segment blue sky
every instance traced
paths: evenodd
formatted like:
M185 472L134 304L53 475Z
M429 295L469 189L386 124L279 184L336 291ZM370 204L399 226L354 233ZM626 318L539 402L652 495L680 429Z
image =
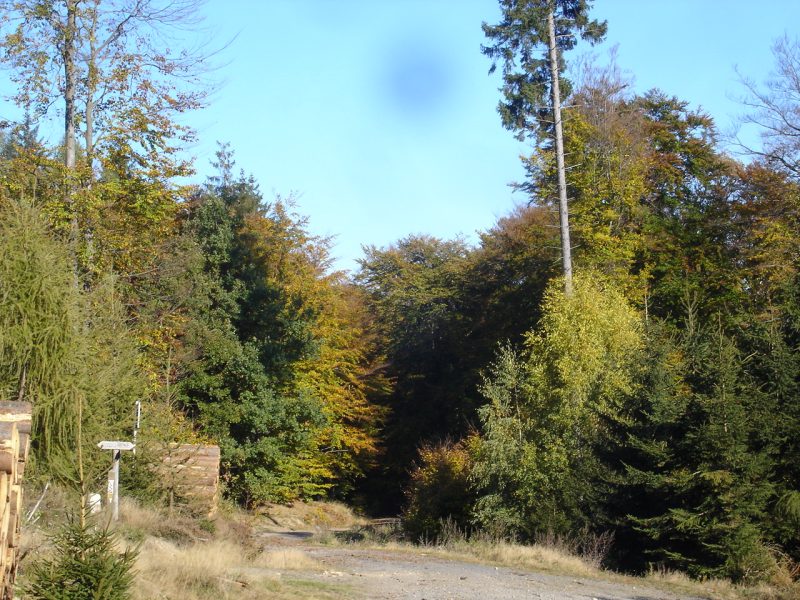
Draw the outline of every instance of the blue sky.
M195 120L204 143L198 148L198 170L204 171L216 139L230 141L240 167L256 176L265 195L297 193L299 211L309 216L313 232L335 236L333 251L341 268L352 268L363 244L385 245L412 232L448 237L487 228L515 202L507 184L522 177L518 155L525 149L501 128L496 112L498 80L487 77L489 64L480 53L482 20L497 18L499 11L492 2L389 0L374 1L290 1L217 3L211 0L209 20L220 26L221 36L239 34L227 53L230 63L220 72L225 80L211 107Z
M238 35L224 57L230 62L218 73L223 83L211 106L193 119L202 141L196 149L198 173L207 173L216 140L231 142L240 167L257 178L265 195L297 193L299 212L309 216L312 232L336 236L333 248L339 268L353 268L362 244L385 245L414 232L449 238L461 234L471 241L524 198L506 185L523 177L518 156L527 149L502 128L497 113L499 75L488 76L489 61L480 53L482 21L496 22L500 12L495 0L209 0L208 21L222 38ZM604 57L611 46L618 45L618 65L635 77L637 90L660 88L710 112L725 131L740 108L731 97L739 94L734 67L759 80L771 69L771 41L785 32L794 36L800 19L800 2L777 0L762 3L732 0L596 0L592 15L609 21L607 42L592 50Z
M488 76L489 61L480 53L482 21L495 22L500 18L497 0L208 0L204 13L215 42L236 38L217 60L223 64L214 75L221 83L208 108L191 116L189 123L198 129L199 142L192 148L200 181L210 173L217 140L231 143L239 166L259 181L265 197L297 195L297 211L309 217L312 232L335 237L332 252L340 268L353 269L363 243L383 246L414 232L450 238L460 234L472 241L525 197L511 192L508 184L524 177L518 156L527 149L502 128L496 111L500 75ZM608 41L592 50L602 57L616 44L619 66L635 78L637 92L657 87L711 113L723 131L730 129L734 115L742 111L733 98L741 93L734 67L760 81L771 70L771 43L779 35L798 36L800 0L595 0L592 15L609 21ZM568 54L567 61L575 61L581 49Z

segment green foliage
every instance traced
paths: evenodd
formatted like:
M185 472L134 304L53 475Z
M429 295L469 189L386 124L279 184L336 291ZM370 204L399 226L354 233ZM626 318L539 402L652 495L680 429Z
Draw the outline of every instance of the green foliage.
M771 403L743 368L736 346L717 325L688 328L676 341L663 337L653 348L641 394L624 449L625 476L622 484L624 497L630 497L624 527L634 529L626 534L636 539L635 547L643 548L648 561L660 562L698 576L724 576L739 580L764 578L775 565L765 547L763 525L766 509L775 490L770 478L771 450L768 440L772 426Z
M504 127L515 132L520 140L529 137L542 141L542 133L552 130L552 111L549 98L550 78L549 65L545 53L549 43L547 24L547 15L552 9L555 19L556 45L560 54L574 48L579 37L592 43L601 41L606 31L606 22L589 21L588 13L592 3L587 0L500 0L503 20L494 26L483 23L483 30L491 45L481 47L482 51L493 61L492 72L500 62L503 68L504 85L502 89L505 100L500 102L498 108ZM562 97L568 97L569 86L565 80L561 82ZM563 61L559 60L561 72L564 67Z
M358 340L339 331L350 324L333 288L334 278L325 275L327 252L325 242L307 234L304 220L291 213L291 206L280 200L265 204L253 179L232 176L232 154L224 147L218 153L220 174L194 199L190 216L183 227L200 249L201 272L195 275L204 282L205 299L191 308L184 334L197 355L185 364L178 386L178 401L206 435L220 443L225 477L230 495L248 505L270 501L284 502L323 495L331 486L335 469L347 468L354 477L359 473L352 457L358 452L375 450L368 430L374 418L361 391L360 372L366 357L355 349ZM328 449L344 456L329 458Z
M26 398L36 402L39 395L52 399L60 393L59 387L67 376L64 362L69 360L76 329L77 301L65 255L57 243L50 239L42 222L32 209L7 201L0 208L0 301L0 368L4 396Z
M530 422L523 412L532 400L533 393L526 363L523 357L512 349L505 347L500 350L496 362L491 365L482 391L488 402L480 411L482 426L482 434L472 474L479 496L475 508L475 518L478 524L500 535L517 535L528 530L526 508L520 498L520 488L526 484L519 478L526 473L520 468L528 441ZM550 489L541 494L541 499L549 504L557 502ZM541 518L542 513L552 513L552 507L540 507L535 518ZM541 479L543 474L530 472L531 477Z
M536 332L529 334L527 344L531 352L535 380L543 397L549 395L554 399L546 404L562 403L568 418L580 418L588 410L601 414L616 414L621 399L632 393L634 386L632 372L637 353L642 348L640 317L628 304L622 294L595 273L583 273L572 297L567 297L552 284L545 295L542 319Z
M603 434L604 422L621 418L621 404L635 390L634 377L637 354L642 346L639 318L615 289L593 274L580 274L575 280L574 294L567 297L555 281L545 295L544 312L538 329L529 335L524 355L503 347L481 390L489 402L479 410L483 431L472 476L479 492L475 515L478 524L529 537L549 531L563 532L590 523L597 463L591 447Z
M89 524L82 526L72 519L52 537L53 547L52 555L39 558L32 563L26 574L27 582L23 589L25 596L34 600L128 600L131 596L137 550L126 550L120 553L116 548L118 541L116 535L107 528L99 529Z
M386 444L393 450L387 458L385 482L388 489L377 492L390 498L388 505L379 507L380 511L398 510L408 466L414 459L418 447L425 441L464 434L474 413L474 393L470 394L476 373L464 364L463 341L465 335L467 298L464 291L469 251L461 240L447 242L424 236L411 236L386 249L368 248L356 280L366 293L368 304L375 316L375 326L386 361L384 374L395 385L385 400L390 410L385 429Z
M614 66L586 71L577 90L559 80L570 105L563 112L564 145L572 165L567 180L577 273L574 294L566 298L558 283L553 150L546 141L551 130L546 16L554 11L559 61L582 38L594 43L605 35L605 23L589 20L590 0L500 0L500 23L485 26L486 54L503 73L502 125L536 145L525 163L532 206L519 207L481 235L479 245L412 235L385 248L368 247L355 280L331 271L328 240L313 236L289 199L264 200L254 179L235 174L232 152L224 145L216 157L219 174L203 186L180 188L173 178L189 173L177 147L192 136L172 118L204 100L202 91L170 87L170 77L188 73L153 46L159 24L149 33L100 2L0 1L24 20L0 38L22 105L47 110L53 98L45 92L64 70L67 54L50 52L70 36L80 54L76 128L87 135L73 170L61 166L65 148L48 148L38 140L36 115L0 132L0 398L33 401L35 465L46 475L83 492L103 476L109 458L94 447L99 438L128 438L134 399L146 400L140 450L124 481L134 496L153 498L170 491L168 482L154 480L152 447L168 442L219 442L227 494L244 505L329 495L362 494L377 512L397 512L406 488L405 525L413 537L436 537L444 519L462 529L478 524L493 534L533 539L548 532L567 540L614 531L616 567L642 571L654 565L746 581L768 578L777 569L776 555L800 562L800 235L800 199L794 146L787 142L784 119L768 138L764 158L743 166L721 152L711 117L658 90L634 97ZM40 597L125 597L81 594L82 587L106 590L111 578L129 583L132 558L115 556L105 533L72 525L57 538L58 555L36 568ZM778 78L766 95L749 86L762 118L791 117L785 77L798 49L786 40L777 46ZM62 28L66 6L75 12L80 32ZM111 35L102 55L91 55L98 35Z
M384 428L387 451L380 470L373 471L369 494L380 501L375 510L384 513L400 510L399 498L408 476L408 468L421 445L464 437L477 423L477 409L483 401L479 393L480 372L492 359L499 344L509 340L519 344L538 320L545 287L555 271L557 230L547 209L520 207L482 235L479 248L469 248L458 240L449 242L423 237L409 237L385 249L369 248L355 281L366 291L367 305L375 317L370 329L377 333L378 349L377 363L384 363L381 372L393 385L384 401L390 411Z
M98 440L120 435L135 400L144 388L137 365L137 349L132 340L113 281L108 280L90 291L77 287L66 251L47 231L42 219L36 210L8 201L0 214L0 319L0 387L6 397L31 401L34 406L34 430L35 454L39 465L49 474L79 489L107 468L107 458L95 447Z
M318 400L301 395L282 395L276 391L258 358L257 348L253 345L240 346L236 340L221 338L218 346L207 344L205 358L182 380L180 396L185 406L195 413L204 431L220 444L228 491L234 498L248 504L270 501L288 501L301 497L319 496L325 491L325 474L314 470L317 431L326 423Z
M792 524L796 526L800 523L800 492L794 491L788 491L781 496L778 502L777 506L779 514Z

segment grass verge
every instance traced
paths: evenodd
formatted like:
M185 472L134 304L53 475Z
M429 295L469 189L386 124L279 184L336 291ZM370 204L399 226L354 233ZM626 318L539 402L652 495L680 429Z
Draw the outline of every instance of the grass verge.
M208 520L199 520L165 513L127 500L121 508L121 520L118 531L131 544L138 544L140 549L134 598L138 600L214 600L307 599L336 600L353 597L352 591L345 586L316 581L313 576L322 568L307 555L298 549L275 549L263 551L253 544L250 532L253 516L232 510Z

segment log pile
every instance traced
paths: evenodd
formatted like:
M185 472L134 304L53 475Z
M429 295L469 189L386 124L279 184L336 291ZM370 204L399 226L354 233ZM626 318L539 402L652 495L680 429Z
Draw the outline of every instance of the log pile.
M168 447L162 459L163 463L167 470L165 479L169 482L174 500L183 503L191 512L202 515L211 516L216 512L219 489L220 455L220 447L215 445L175 444Z
M2 515L0 519L0 588L3 600L10 600L13 596L13 588L17 570L20 535L22 500L22 481L30 445L31 422L32 408L29 402L0 402L0 511Z

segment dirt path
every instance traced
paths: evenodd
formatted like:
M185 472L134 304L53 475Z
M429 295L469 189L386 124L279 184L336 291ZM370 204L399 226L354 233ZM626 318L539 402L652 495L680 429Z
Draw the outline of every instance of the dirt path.
M350 590L345 596L373 599L456 600L513 600L532 599L555 600L677 600L679 596L651 588L576 577L550 575L519 569L455 560L422 551L378 549L362 547L356 545L324 546L309 543L310 534L299 532L272 533L259 536L267 549L291 548L302 551L319 565L319 569L296 572L305 579Z

